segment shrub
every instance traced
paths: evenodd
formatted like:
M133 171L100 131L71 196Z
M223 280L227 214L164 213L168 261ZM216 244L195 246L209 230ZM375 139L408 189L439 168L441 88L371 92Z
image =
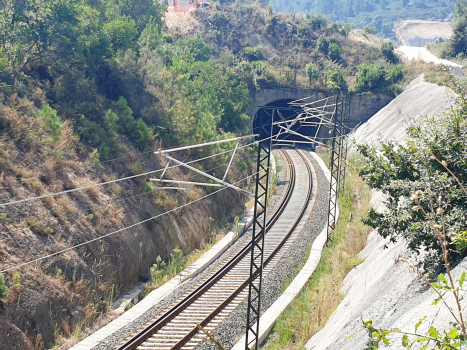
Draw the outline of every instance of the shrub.
M381 64L376 65L368 64L363 64L358 67L358 80L355 86L355 90L359 92L376 90L377 89L382 89L384 85L386 72L384 68Z
M258 46L245 48L245 54L246 58L250 61L260 61L264 60L265 56L263 50L264 52L264 49L262 45L260 45Z
M327 73L327 80L326 84L329 89L336 92L342 90L347 90L348 86L346 81L342 73L337 70L332 70Z
M328 55L331 59L335 61L339 61L341 58L341 50L338 44L334 43L330 43L328 49Z
M99 154L98 150L97 149L93 149L93 151L89 154L87 162L89 167L92 169L96 170L97 169L100 167Z
M308 63L305 67L305 69L304 69L307 76L308 76L310 85L311 85L312 81L319 78L319 68L316 64L310 63Z
M58 143L62 134L61 129L62 125L61 122L61 118L58 116L56 111L51 108L48 104L44 104L41 110L38 111L37 116L45 121L39 126L44 130L50 134L49 140L54 144Z
M7 285L6 286L4 276L1 272L0 275L0 299L4 299L8 296L9 292Z
M392 43L393 42L383 42L381 46L381 52L386 59L387 60L394 63L395 62L397 61L396 57L394 53L394 47Z
M318 38L317 45L318 50L319 50L325 54L327 55L328 53L328 49L331 42L330 39L324 36L322 36Z
M13 287L19 291L22 287L21 282L21 278L20 274L16 272L12 276Z
M371 26L365 26L363 29L363 33L366 34L373 34L377 32L377 29L375 27Z
M378 233L384 237L389 237L393 243L403 237L407 240L409 248L417 255L421 249L426 250L423 260L428 267L437 267L443 257L443 248L438 239L436 230L440 227L448 233L449 262L454 263L467 254L466 250L461 249L453 243L457 233L467 231L467 192L463 184L467 183L467 120L466 116L467 104L467 94L457 90L461 95L457 101L458 106L437 117L426 117L407 126L407 137L401 142L384 141L380 146L359 145L359 150L365 159L359 170L360 174L371 187L384 193L386 210L382 213L370 210L364 222L374 228L378 228ZM438 228L432 223L439 223Z
M402 71L402 66L398 65L399 66L389 67L386 71L386 80L392 84L395 84L403 80L404 76L403 69Z

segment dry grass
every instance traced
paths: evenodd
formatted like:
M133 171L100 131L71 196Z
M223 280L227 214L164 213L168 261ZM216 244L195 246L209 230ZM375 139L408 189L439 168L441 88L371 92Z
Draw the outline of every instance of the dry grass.
M168 211L173 209L177 207L178 205L178 201L172 196L164 190L156 190L158 191L154 191L153 196L154 203L158 206L164 211Z
M370 230L360 222L359 218L367 213L369 206L370 190L353 171L352 176L348 176L344 195L339 198L340 218L332 237L333 241L324 248L320 262L304 289L278 321L274 327L265 349L288 349L303 348L308 339L322 328L342 299L339 289L344 278L352 268L362 262L358 257L358 253L362 250L366 243L367 236Z
M21 182L38 195L40 195L44 194L45 190L45 186L44 185L37 176L33 176L31 177L23 177L21 178Z
M94 186L96 187L91 187L84 190L84 193L92 199L96 201L98 201L101 197L101 187L99 186ZM97 182L91 180L88 178L84 177L76 180L74 183L75 188L90 186L96 184Z
M204 194L204 192L201 188L197 188L193 187L190 191L188 191L186 196L189 202L191 202L201 198Z
M74 205L67 195L61 195L57 197L47 197L43 199L45 204L52 212L57 218L63 218L68 215L74 213L78 210Z

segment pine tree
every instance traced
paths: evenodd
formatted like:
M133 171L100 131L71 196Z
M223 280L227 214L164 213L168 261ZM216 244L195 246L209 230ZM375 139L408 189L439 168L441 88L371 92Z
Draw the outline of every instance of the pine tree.
M3 299L7 297L9 293L7 285L5 283L4 275L0 273L0 299Z
M56 111L51 108L48 104L44 104L42 109L37 112L38 118L43 118L44 122L39 126L44 130L50 134L49 140L56 145L60 140L62 134L61 129L62 125L61 122L61 118L57 115Z

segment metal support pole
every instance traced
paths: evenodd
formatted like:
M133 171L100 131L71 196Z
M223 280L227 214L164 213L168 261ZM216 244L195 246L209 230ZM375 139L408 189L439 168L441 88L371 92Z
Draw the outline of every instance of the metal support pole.
M240 140L238 140L232 155L229 163L226 170L224 175L222 179L222 181L225 181L226 178L231 165L236 153L237 149L238 149Z
M345 97L344 112L342 127L342 135L343 135L341 160L342 164L341 169L340 180L339 185L340 183L339 193L343 193L345 186L346 175L347 167L348 141L348 136L346 135L347 129L349 125L351 109L351 94L347 93Z
M340 162L341 138L341 123L343 116L343 101L340 96L336 96L336 104L333 118L332 137L332 144L330 152L330 163L329 168L331 173L330 186L330 194L328 210L328 214L327 239L330 240L331 232L335 228L337 216L337 206L339 186L340 170L339 164Z
M193 171L219 183L225 186L237 190L235 191L239 191L248 195L253 195L247 191L230 184L200 170L175 159L171 157L166 154L163 156L179 165L183 166Z
M259 121L259 140L263 140L258 144L257 169L254 207L253 230L251 242L251 256L248 301L245 350L248 350L254 343L254 349L258 349L259 324L260 318L261 290L263 266L263 260L264 244L266 229L267 207L269 183L271 148L272 122L273 117L263 110L260 110Z

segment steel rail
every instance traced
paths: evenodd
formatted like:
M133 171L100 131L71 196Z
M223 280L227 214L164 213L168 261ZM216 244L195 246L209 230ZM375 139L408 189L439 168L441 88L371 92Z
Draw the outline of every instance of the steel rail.
M127 341L122 345L118 347L118 350L131 350L135 349L170 322L178 315L190 305L198 299L208 290L230 271L250 252L251 246L251 241L212 276L205 281L195 290L158 318L134 337ZM278 208L268 222L266 231L269 231L283 213L292 195L295 185L296 175L295 167L290 156L282 149L290 174L290 180L285 195ZM210 314L202 321L198 324L204 326L218 314L245 288L248 283L248 279L243 283ZM295 223L293 227L266 260L263 266L266 266L280 250L301 220L307 208L311 194L309 190L307 197L306 203L298 219ZM198 327L194 326L181 340L172 347L172 349L179 349L191 339L198 331ZM311 171L308 161L304 161L309 173L310 189L312 184ZM304 159L302 155L297 151L301 158ZM257 237L258 243L261 237Z

